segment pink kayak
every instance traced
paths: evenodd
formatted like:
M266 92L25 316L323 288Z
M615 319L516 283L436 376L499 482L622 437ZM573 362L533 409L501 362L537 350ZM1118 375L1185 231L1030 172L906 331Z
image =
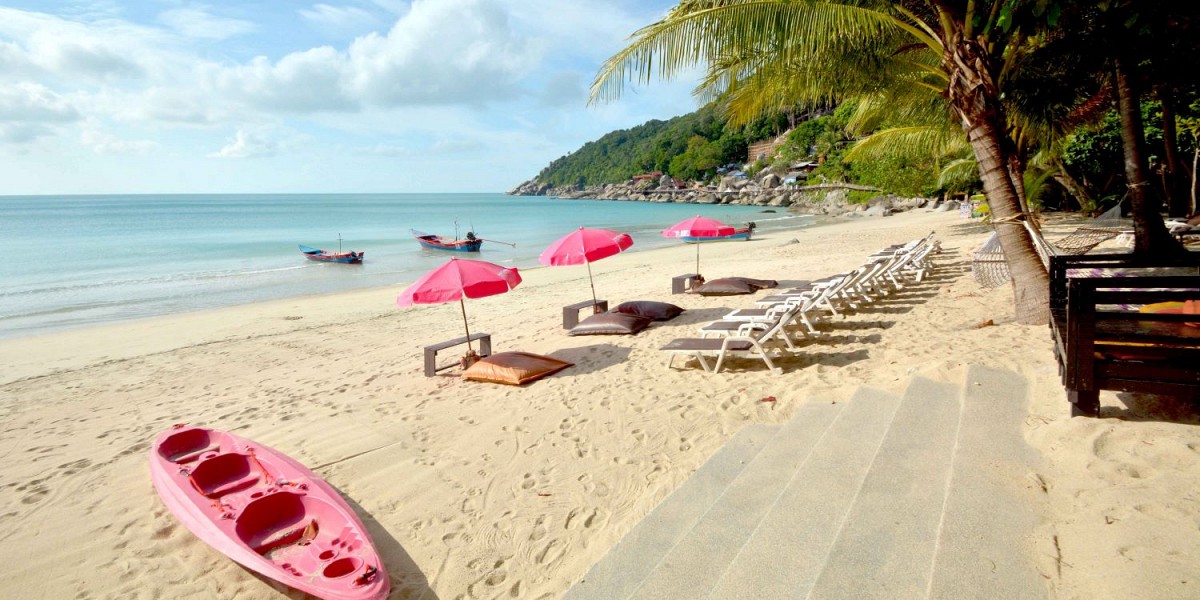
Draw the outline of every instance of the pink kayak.
M179 424L157 435L151 450L150 466L152 481L164 504L189 530L211 546L243 566L296 589L326 600L383 599L389 594L390 581L362 522L334 489L301 464L272 449L225 432Z

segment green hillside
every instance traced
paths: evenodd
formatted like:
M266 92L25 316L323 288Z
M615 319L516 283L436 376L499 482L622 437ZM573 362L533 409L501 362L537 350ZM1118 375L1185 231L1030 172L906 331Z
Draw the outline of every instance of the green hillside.
M665 121L653 120L631 129L614 131L582 146L579 150L555 160L538 174L536 181L556 186L587 186L628 182L633 175L656 171L660 171L682 179L701 179L712 175L720 165L744 162L747 150L747 133L763 128L774 129L774 120L728 131L725 119L712 104L695 112Z

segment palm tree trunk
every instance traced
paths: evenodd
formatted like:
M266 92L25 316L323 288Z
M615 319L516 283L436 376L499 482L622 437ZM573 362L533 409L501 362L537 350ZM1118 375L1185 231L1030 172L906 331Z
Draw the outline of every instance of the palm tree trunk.
M1053 163L1056 173L1053 177L1076 201L1079 205L1081 211L1090 210L1095 206L1095 203L1081 183L1072 176L1067 170L1061 159L1054 158Z
M1145 158L1140 99L1124 60L1118 56L1114 61L1114 66L1126 177L1132 205L1131 214L1134 223L1135 237L1134 253L1150 255L1174 255L1185 251L1181 245L1169 234L1160 215L1161 201L1157 195L1151 193Z
M1180 160L1178 154L1177 123L1173 94L1166 86L1162 86L1158 92L1160 98L1164 151L1164 188L1168 213L1172 217L1188 217L1189 199L1184 189L1185 179L1181 176L1186 169Z
M1015 152L1011 150L1006 151L1008 167L1008 174L1017 195L1020 213L1027 215L1030 213L1024 181L1024 166L1022 162Z
M1009 160L1004 149L1003 135L1004 115L992 75L986 69L986 54L975 41L963 39L961 31L947 31L943 67L951 75L947 95L952 108L960 119L976 157L995 228L1009 268L1013 289L1016 316L1019 323L1031 325L1046 325L1049 320L1049 281L1047 271L1036 252L1030 234L1022 223L1026 218L1014 181L1021 174L1012 172L1012 166L1020 164Z

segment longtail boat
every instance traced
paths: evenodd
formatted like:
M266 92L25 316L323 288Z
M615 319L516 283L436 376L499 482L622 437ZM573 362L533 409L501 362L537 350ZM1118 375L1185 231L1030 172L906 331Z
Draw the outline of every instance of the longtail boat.
M298 245L300 251L310 260L324 262L330 262L346 264L362 264L366 252L334 252L310 247L303 245Z
M473 232L467 232L465 239L451 238L430 234L415 230L410 230L413 236L422 247L433 249L461 252L478 252L484 240L476 237Z
M681 236L680 239L686 243L695 243L725 241L747 241L751 239L753 230L755 229L755 224L751 223L746 228L736 228L734 232L730 234L721 236L702 237L696 236Z

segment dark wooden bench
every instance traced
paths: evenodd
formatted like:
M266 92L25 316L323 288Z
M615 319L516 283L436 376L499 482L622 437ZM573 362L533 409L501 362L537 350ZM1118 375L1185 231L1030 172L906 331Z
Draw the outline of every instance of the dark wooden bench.
M579 323L579 311L584 309L591 308L595 314L608 311L608 302L605 300L586 300L574 304L568 305L563 307L563 329L573 329Z
M1142 259L1129 254L1110 255L1053 256L1050 269L1051 332L1060 373L1074 415L1099 416L1099 390L1142 392L1176 396L1194 400L1200 399L1200 328L1188 324L1200 321L1196 315L1139 312L1137 306L1164 302L1200 299L1200 254L1174 260ZM1106 270L1116 276L1103 276L1097 269Z
M479 349L478 353L481 358L491 355L491 344L490 333L471 333L469 338L465 336L430 345L424 347L424 375L431 378L439 371L458 365L459 363L451 363L438 367L436 361L437 352L458 345L465 344L469 341L479 341Z
M676 276L672 278L672 283L671 294L680 294L691 290L703 280L699 274L690 273Z

